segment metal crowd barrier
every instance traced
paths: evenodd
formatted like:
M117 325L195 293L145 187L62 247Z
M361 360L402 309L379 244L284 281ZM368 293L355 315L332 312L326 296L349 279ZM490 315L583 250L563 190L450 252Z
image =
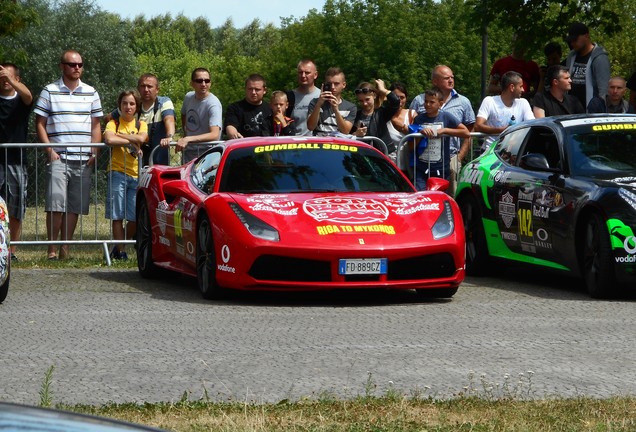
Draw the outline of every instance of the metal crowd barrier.
M404 146L412 139L422 138L426 137L422 134L416 133L404 135L397 146L396 158L398 167L410 174L408 175L414 177L410 180L415 181L415 170L411 173L409 170L408 162L401 159ZM469 161L474 159L478 156L476 149L480 149L479 141L484 138L497 135L486 134L481 132L471 132L470 137L472 141L470 148L470 156ZM407 162L407 167L402 165ZM475 145L476 140L478 145ZM442 147L442 153L443 151L443 145ZM445 134L439 135L444 136Z
M6 161L6 151L10 148L22 148L26 154L21 163L27 174L26 214L22 224L22 237L28 237L29 231L34 230L34 239L12 241L11 243L18 246L23 245L41 246L56 245L102 245L107 265L111 265L109 245L118 244L134 244L136 240L113 240L112 224L108 221L108 234L104 235L99 229L99 218L106 219L104 214L98 214L98 210L105 207L105 200L107 188L107 176L105 171L110 168L112 147L102 143L69 143L65 144L21 143L5 143L0 145L0 151L4 151ZM51 147L79 148L98 148L98 153L95 163L92 167L90 201L89 207L93 209L94 215L84 215L79 215L74 237L70 240L57 240L49 241L46 230L45 198L48 179L44 178L48 159L43 150ZM26 227L28 212L35 210L35 227ZM139 168L141 173L141 158L138 158ZM89 231L88 225L94 226L94 230ZM94 218L93 222L89 223L89 216ZM40 225L44 225L43 231ZM41 251L45 254L46 250Z

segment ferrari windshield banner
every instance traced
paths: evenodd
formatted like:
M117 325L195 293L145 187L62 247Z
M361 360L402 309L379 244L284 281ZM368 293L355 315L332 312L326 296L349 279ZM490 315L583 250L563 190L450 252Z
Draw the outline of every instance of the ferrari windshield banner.
M284 143L280 144L274 144L254 147L254 152L257 153L287 150L301 150L299 149L310 150L314 149L317 150L321 149L330 150L357 152L359 147L342 144L326 143Z

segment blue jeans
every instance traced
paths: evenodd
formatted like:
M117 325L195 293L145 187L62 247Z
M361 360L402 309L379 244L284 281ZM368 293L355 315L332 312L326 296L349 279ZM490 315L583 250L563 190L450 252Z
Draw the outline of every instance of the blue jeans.
M110 171L108 175L108 184L106 198L105 218L112 220L125 220L134 222L136 219L136 210L135 206L136 200L136 193L138 182L137 178L132 177L118 171Z

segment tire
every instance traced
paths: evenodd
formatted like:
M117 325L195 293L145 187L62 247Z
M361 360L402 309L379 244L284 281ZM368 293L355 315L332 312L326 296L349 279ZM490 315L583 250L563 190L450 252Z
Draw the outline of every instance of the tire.
M136 238L136 248L138 268L140 275L144 278L154 278L158 277L159 269L154 263L152 255L152 229L149 210L145 199L141 199L136 212L137 225Z
M10 269L9 272L5 281L0 287L0 303L1 303L5 300L7 296L10 283Z
M483 225L481 212L477 200L471 195L465 195L460 200L459 205L463 220L466 240L466 273L475 276L480 276L488 274L491 269L491 259L489 254Z
M196 263L197 284L204 299L219 299L224 297L225 292L218 285L216 281L216 260L213 240L210 223L207 217L203 217L199 222L197 226Z
M582 271L588 292L592 298L609 298L614 297L617 293L617 286L614 265L612 259L612 252L609 234L606 225L601 217L597 214L593 214L586 220L584 234L584 243L582 253Z
M459 288L438 288L436 289L417 289L416 292L419 297L428 299L429 298L452 298L457 292Z

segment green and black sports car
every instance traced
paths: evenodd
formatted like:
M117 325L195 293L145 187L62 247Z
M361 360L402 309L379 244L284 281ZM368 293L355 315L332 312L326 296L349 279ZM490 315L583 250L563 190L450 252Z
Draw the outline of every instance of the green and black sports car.
M525 122L506 129L485 153L466 165L461 171L456 196L464 220L467 248L466 269L468 274L477 275L493 270L493 259L511 260L569 272L583 278L591 297L606 298L620 294L622 289L636 289L636 136L636 115L612 115L606 114L551 117Z

